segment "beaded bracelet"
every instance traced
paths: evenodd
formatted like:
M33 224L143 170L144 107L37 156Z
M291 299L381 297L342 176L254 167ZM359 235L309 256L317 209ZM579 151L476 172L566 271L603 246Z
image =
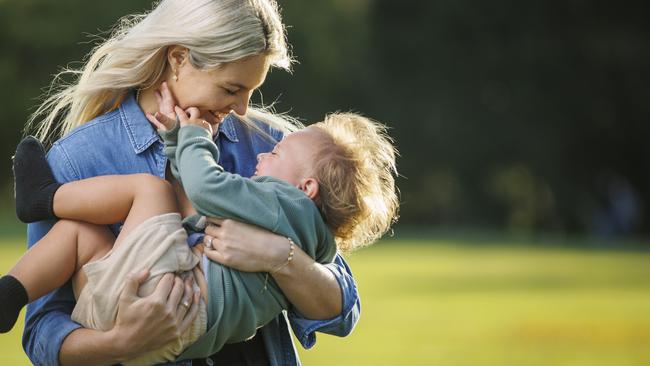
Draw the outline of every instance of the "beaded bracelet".
M293 240L289 237L287 237L287 239L289 243L289 251L288 256L286 261L274 269L269 272L266 273L265 277L264 286L261 292L266 291L268 282L269 273L273 274L277 272L286 266L293 260L294 254L295 244Z
M293 240L289 237L287 237L287 239L289 243L289 252L287 260L282 264L277 267L269 273L273 274L277 272L289 264L292 260L294 256L294 244Z

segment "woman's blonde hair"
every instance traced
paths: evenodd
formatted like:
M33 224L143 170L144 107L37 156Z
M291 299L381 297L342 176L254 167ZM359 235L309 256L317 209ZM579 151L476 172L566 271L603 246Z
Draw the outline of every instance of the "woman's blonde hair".
M43 141L50 142L98 116L117 108L129 91L136 88L143 89L156 84L163 76L167 63L167 50L172 44L188 48L190 62L195 68L206 69L254 55L267 55L272 66L289 70L292 61L286 40L286 32L275 0L162 0L148 13L127 16L120 20L109 38L92 50L81 70L66 68L55 77L44 101L31 116L26 126L26 131L35 129L34 133ZM263 109L251 109L245 120L255 119L285 130L290 126L286 120ZM71 76L73 80L67 83L62 80L67 76Z
M395 183L396 168L395 161L396 151L391 138L387 135L385 126L360 115L352 113L335 113L327 116L323 121L309 126L325 133L325 141L319 145L315 154L315 162L312 172L320 186L317 204L325 221L336 237L339 250L346 252L371 244L382 236L397 219L398 199Z

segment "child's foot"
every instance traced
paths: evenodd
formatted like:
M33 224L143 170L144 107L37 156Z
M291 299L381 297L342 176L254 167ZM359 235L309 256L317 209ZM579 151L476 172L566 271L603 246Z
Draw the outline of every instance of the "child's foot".
M0 278L0 333L7 333L12 329L19 315L20 311L28 302L28 295L23 285L13 276L8 275Z
M22 221L27 223L56 218L53 209L53 201L55 192L61 185L55 179L48 163L45 157L45 150L40 141L29 135L18 144L13 160L14 182L16 206L16 211L18 218Z

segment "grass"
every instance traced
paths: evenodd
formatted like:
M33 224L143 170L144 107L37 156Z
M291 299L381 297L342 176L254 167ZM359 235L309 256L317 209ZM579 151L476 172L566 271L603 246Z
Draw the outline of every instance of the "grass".
M459 239L434 240L406 239L384 241L349 257L362 298L362 317L355 331L345 339L319 334L316 347L310 351L299 350L304 365L452 365L456 366L507 365L650 365L650 252L635 250L620 251L608 249L589 250L566 246L486 245L474 246ZM0 364L27 365L20 343L21 323L10 334L0 336ZM22 252L22 240L0 241L0 272L5 273Z

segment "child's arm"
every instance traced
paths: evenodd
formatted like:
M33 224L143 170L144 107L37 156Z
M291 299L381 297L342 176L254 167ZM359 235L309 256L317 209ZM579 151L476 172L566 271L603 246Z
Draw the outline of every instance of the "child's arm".
M226 172L218 165L219 151L216 145L212 140L210 131L204 128L189 124L190 118L181 111L177 110L182 126L178 135L178 145L176 153L176 159L183 186L188 197L199 214L211 217L226 217L241 221L253 223L272 231L277 229L278 222L282 209L280 200L294 199L301 199L300 192L288 184L275 179L267 179L263 182L256 181ZM305 195L304 199L309 200Z
M166 82L163 82L159 91L157 89L154 94L160 110L153 115L147 113L146 117L157 131L163 140L164 144L164 152L170 163L171 174L178 180L180 179L175 158L175 153L177 145L179 124L176 118L175 108L176 102L168 87Z

